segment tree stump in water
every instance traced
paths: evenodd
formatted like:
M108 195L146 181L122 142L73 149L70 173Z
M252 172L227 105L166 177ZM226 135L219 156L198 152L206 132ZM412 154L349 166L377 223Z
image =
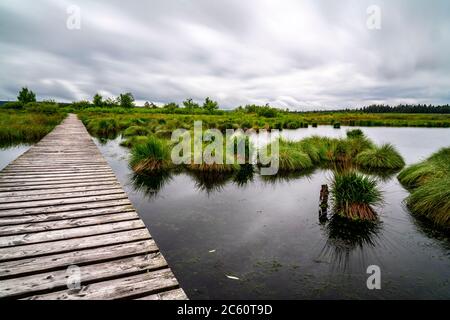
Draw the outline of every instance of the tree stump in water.
M328 199L329 192L327 183L321 186L320 195L319 215L319 221L322 222L326 221L327 219Z

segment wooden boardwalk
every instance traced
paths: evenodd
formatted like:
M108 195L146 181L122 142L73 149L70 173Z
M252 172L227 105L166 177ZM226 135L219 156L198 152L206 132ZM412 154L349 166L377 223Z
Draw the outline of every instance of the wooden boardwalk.
M187 299L161 253L118 182L113 172L94 143L80 120L74 115L69 115L65 120L43 139L0 172L0 298L53 299L116 299L123 298L156 299Z

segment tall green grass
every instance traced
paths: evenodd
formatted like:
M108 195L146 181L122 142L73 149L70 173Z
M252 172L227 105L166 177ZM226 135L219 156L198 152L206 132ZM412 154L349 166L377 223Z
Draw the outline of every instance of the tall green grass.
M425 160L417 164L408 167L401 171L398 176L400 183L406 187L412 193L406 199L407 206L413 214L426 218L443 229L450 230L450 148L443 148Z
M349 138L333 138L316 136L308 137L296 142L279 139L279 167L281 171L290 171L303 170L318 166L327 166L331 168L338 166L342 168L347 168L354 167L358 165L363 168L369 168L378 170L382 169L389 170L398 169L404 166L404 162L401 156L392 145L383 145L378 147L361 132L350 134ZM267 162L271 155L265 156L260 152L260 162Z
M278 155L272 152L270 144L268 148L267 152L259 152L259 163L266 164L274 161L278 161L279 167L279 171L299 171L307 169L313 167L313 162L307 152L302 147L302 145L296 142L288 141L280 138L278 142L279 146ZM314 152L311 148L309 152L313 153Z
M0 110L0 147L6 147L19 144L26 144L35 143L39 141L64 119L66 115L63 113L57 113L49 114L41 112L34 112L36 113L7 110Z
M328 112L294 113L278 112L275 117L266 117L253 113L242 112L238 110L211 114L185 114L184 108L179 108L179 113L166 114L166 110L159 109L131 108L87 108L71 110L79 113L80 117L87 126L89 121L93 123L88 127L91 134L107 138L112 135L111 130L117 134L134 125L147 127L152 132L160 131L169 133L178 128L191 129L194 121L202 120L205 128L217 128L223 132L227 129L234 129L238 128L259 130L264 129L270 130L275 129L295 129L306 128L310 124L316 127L317 125L348 126L396 126L400 127L411 126L434 127L450 127L450 115L416 114L365 114L354 112ZM98 124L101 119L105 119L107 123ZM358 128L356 131L349 134L357 134ZM69 111L71 108L62 108Z
M404 160L400 154L392 144L384 144L379 147L374 147L367 150L363 151L357 155L356 159L356 163L360 166L367 169L399 169L403 168L405 164Z
M152 172L169 169L171 166L170 149L166 141L156 138L152 136L149 136L146 142L135 145L131 150L130 165L133 170L138 173Z
M360 173L350 170L352 171L335 172L332 184L331 191L332 199L335 213L341 216L354 220L376 220L377 216L374 207L382 202L382 194L378 188L376 180Z

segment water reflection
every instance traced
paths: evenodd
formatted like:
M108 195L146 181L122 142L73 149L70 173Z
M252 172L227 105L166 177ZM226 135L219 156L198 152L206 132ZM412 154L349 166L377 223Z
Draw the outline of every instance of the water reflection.
M155 173L147 174L138 174L134 173L131 178L132 184L135 191L141 192L149 198L154 198L163 187L167 183L172 180L173 173L169 171L160 171Z
M241 187L247 185L245 184L253 182L254 176L254 166L250 164L244 164L240 166L240 168L233 178L233 180L237 186Z
M190 171L186 171L190 177L194 180L196 190L205 192L209 195L214 192L218 192L222 191L225 185L233 179L234 173L230 172L224 173L211 172L195 171Z
M330 261L333 270L345 271L349 269L350 262L352 259L353 254L361 253L362 260L364 260L364 252L371 248L375 248L380 242L380 232L382 228L382 221L354 221L341 217L337 215L333 215L323 227L326 237L326 242L319 255L320 259ZM364 261L359 261L364 265Z
M275 175L262 175L260 176L262 181L267 183L270 184L276 185L278 183L283 182L287 182L304 178L310 179L312 175L316 170L315 168L313 169L306 169L299 171L288 172L280 171Z

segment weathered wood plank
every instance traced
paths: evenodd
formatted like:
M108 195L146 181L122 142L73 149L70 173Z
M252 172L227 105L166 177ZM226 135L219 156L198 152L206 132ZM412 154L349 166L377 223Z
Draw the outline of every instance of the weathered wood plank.
M0 261L5 261L15 259L21 259L36 256L47 255L90 248L126 242L150 239L150 235L147 229L136 229L138 230L124 231L115 233L92 236L44 243L40 243L20 246L21 247L10 247L0 248Z
M69 204L65 205L55 206L54 205L50 206L31 208L25 208L5 210L0 210L0 217L8 217L25 215L38 214L51 213L71 211L80 210L90 209L101 208L108 206L129 205L131 204L128 198L123 198L116 200L110 200L100 201L85 203Z
M53 183L59 181L78 180L82 179L107 178L111 178L116 177L112 173L88 174L81 173L79 174L68 175L56 177L48 176L44 176L32 178L10 177L0 177L0 185L14 184L21 183L28 183L26 182L35 183L46 183L48 182Z
M187 300L187 297L184 291L180 288L176 289L158 293L136 299L137 300Z
M92 186L74 187L58 188L54 189L36 190L20 191L4 192L0 192L0 202L2 201L11 202L11 199L15 198L24 197L35 197L39 196L43 197L44 200L47 195L49 197L54 196L58 196L61 194L78 194L98 191L99 190L108 190L121 189L120 184L116 183L115 184L102 186Z
M153 240L144 240L133 242L107 246L91 249L87 249L59 254L50 255L18 260L9 261L0 263L0 279L13 276L48 271L53 269L66 267L73 264L80 265L129 256L160 251Z
M97 176L95 175L113 174L112 170L103 169L101 170L90 170L76 171L54 172L56 171L50 172L16 172L12 173L8 172L0 172L0 178L3 179L42 179L50 177L50 178L67 177L73 177L85 175L89 175Z
M79 191L59 193L47 193L35 195L29 195L11 196L5 197L0 194L0 202L5 203L17 203L27 201L27 202L34 201L55 200L60 199L64 199L95 196L105 195L109 195L122 193L123 195L124 191L120 188L116 187L117 188L109 188L101 189L97 188L96 190L90 191Z
M4 210L15 209L39 207L54 206L82 203L122 199L127 197L125 193L121 189L117 192L109 192L105 195L87 196L70 197L59 199L42 200L26 201L28 200L8 203L0 203L0 210Z
M149 271L168 266L166 262L159 252L144 255L105 262L86 266L78 267L81 286L93 281L99 281L114 277L125 276L133 273ZM9 297L20 295L29 294L45 290L54 289L63 289L67 288L67 283L69 274L67 270L58 270L55 271L0 281L0 298Z
M108 223L113 222L117 222L135 219L139 219L138 215L133 211L128 212L124 212L115 214L109 214L98 216L89 217L83 218L67 219L48 222L42 222L23 224L4 226L0 226L0 236L36 232L80 227L83 226L91 226L95 225Z
M107 202L104 207L100 207L91 209L68 211L57 212L51 213L37 214L16 216L8 217L0 217L0 226L4 226L29 223L28 224L51 221L56 221L68 219L73 219L85 217L92 217L100 215L104 215L121 213L131 211L135 211L131 204L125 205L108 206Z
M112 233L120 231L137 229L140 228L145 228L144 224L140 219L128 221L115 222L93 226L80 227L57 230L50 230L42 232L30 233L16 235L0 236L0 247L6 247L51 241L83 237L93 235Z
M118 180L113 176L107 176L105 177L101 176L96 177L75 177L70 179L42 181L15 181L17 182L10 181L4 183L0 182L0 190L7 190L33 186L35 187L39 187L54 186L58 187L70 185L77 185L75 184L83 185L87 185L88 183L92 183L100 181L106 181L115 182Z
M35 295L29 299L56 299L60 300L73 299L87 299L92 300L101 299L103 300L124 298L129 297L134 297L138 295L156 293L160 291L167 291L177 288L178 283L170 269L164 269L156 271L145 273L134 276L101 282L88 285L82 286L80 290L68 290L40 295Z
M47 190L64 188L77 187L81 187L96 186L100 187L106 185L113 185L117 184L117 180L112 178L107 179L85 180L68 183L55 184L37 185L28 185L22 186L22 185L3 187L0 186L0 194L3 192L25 191L32 190Z

